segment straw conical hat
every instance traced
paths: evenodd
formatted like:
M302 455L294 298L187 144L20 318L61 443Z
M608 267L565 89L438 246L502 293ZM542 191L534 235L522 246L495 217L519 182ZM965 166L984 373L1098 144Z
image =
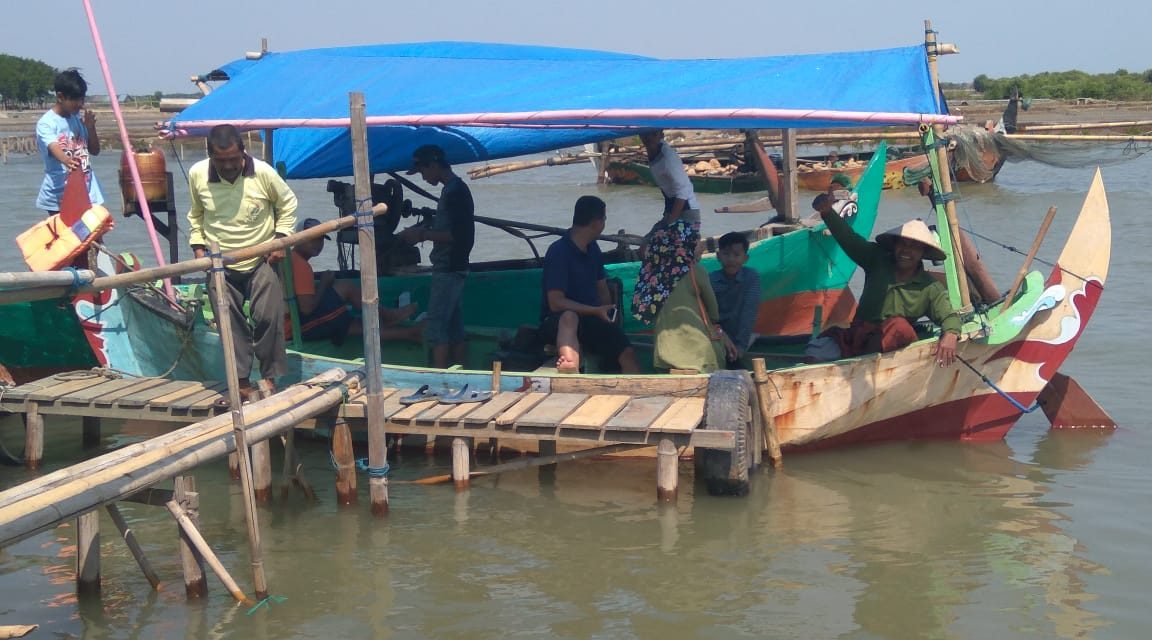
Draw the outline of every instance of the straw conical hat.
M925 259L941 261L946 259L946 255L940 247L933 233L921 219L914 219L876 236L876 242L887 249L891 250L896 239L901 238L918 242L925 246L924 255Z

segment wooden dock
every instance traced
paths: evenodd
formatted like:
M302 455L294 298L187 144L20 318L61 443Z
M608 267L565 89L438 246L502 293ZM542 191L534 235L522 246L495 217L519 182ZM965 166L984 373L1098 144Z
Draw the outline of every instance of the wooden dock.
M704 416L704 398L700 396L593 394L562 392L500 392L485 402L454 404L427 401L409 405L400 404L400 399L416 391L411 388L384 388L384 416L389 434L440 437L492 438L509 437L590 446L617 444L657 445L664 438L680 448L687 445L716 449L732 449L732 432L700 429ZM99 439L99 419L150 420L190 424L227 412L225 383L178 381L156 378L117 377L94 370L59 374L0 391L0 411L27 415L26 464L34 469L42 462L44 420L45 416L83 416L86 443ZM359 388L334 412L299 424L303 429L345 421L353 430L367 428L366 393Z

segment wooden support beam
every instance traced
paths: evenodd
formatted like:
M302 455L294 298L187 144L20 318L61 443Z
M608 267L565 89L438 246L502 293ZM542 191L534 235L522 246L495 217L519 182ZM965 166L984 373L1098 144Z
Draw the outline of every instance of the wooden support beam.
M82 421L82 445L84 449L90 449L99 446L101 439L101 418L90 416L83 416Z
M77 593L82 596L98 595L101 587L100 560L99 511L93 510L79 515L76 525L77 536L76 575L76 583Z
M111 503L104 506L137 563L154 590L159 588L160 580L147 558L134 533L128 525L115 503Z
M470 483L470 465L471 445L470 438L456 437L452 443L452 473L456 491L468 490Z
M782 457L779 438L776 428L774 416L771 409L770 385L764 358L753 358L754 370L754 379L758 405L763 423L764 437L767 445L769 457L774 467L779 467L782 463Z
M25 464L28 469L34 470L39 468L43 457L44 429L44 418L39 412L38 402L28 402L25 417L26 434L25 451Z
M270 445L268 439L254 443L250 446L252 470L252 487L255 500L260 503L270 503L272 498L272 475Z
M237 601L249 606L256 603L246 596L238 585L233 579L180 505L171 500L166 506L181 528L188 540L217 575L232 595Z
M187 599L199 599L207 596L208 590L204 569L204 558L198 553L195 546L182 527L178 525L179 541L179 550ZM177 476L174 480L174 488L172 501L179 505L191 526L198 529L199 523L199 498L195 488L194 476Z
M336 465L336 486L339 505L354 505L357 501L357 479L353 445L348 424L345 420L339 420L334 426L332 443L333 453Z
M679 473L678 466L679 458L677 449L674 443L669 438L661 438L657 448L657 500L663 502L672 502L676 500L678 493L678 479Z

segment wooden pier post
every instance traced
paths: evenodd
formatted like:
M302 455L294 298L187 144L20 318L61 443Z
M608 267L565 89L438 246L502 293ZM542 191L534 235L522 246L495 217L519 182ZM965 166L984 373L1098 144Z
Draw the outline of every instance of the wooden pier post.
M223 270L223 263L217 241L211 240L213 287L220 335L224 356L236 451L239 459L242 490L256 597L261 600L267 597L268 591L263 568L260 536L248 447L246 440L242 401L239 391L239 384L234 347L234 337L231 332L230 313Z
M339 505L353 505L357 503L357 479L353 445L348 425L345 420L341 420L334 426L332 446L334 459L337 467L336 472L336 486Z
M364 94L352 91L349 95L350 121L350 132L353 150L353 160L358 238L360 254L364 359L367 382L366 414L369 434L369 483L372 513L380 518L389 511L388 478L383 472L373 473L387 468L387 445L383 404L380 344L379 303L374 225L372 204Z
M470 485L470 463L471 445L470 438L456 437L452 443L452 474L456 490L459 491L467 490Z
M118 506L114 503L106 504L106 509L113 522L145 576L154 589L159 589L160 580L147 558L135 535L120 512Z
M80 515L77 519L76 529L77 533L76 578L77 593L82 596L89 595L98 595L101 589L100 556L99 511L93 510Z
M83 416L82 421L82 448L89 449L99 446L101 439L101 419L97 417L87 416Z
M502 372L502 362L498 360L492 362L492 368L491 389L494 396L500 392ZM491 437L488 442L489 448L489 454L492 459L498 459L499 455L499 438Z
M774 467L779 467L782 463L782 455L774 418L771 408L769 381L764 358L753 358L754 370L754 379L758 404L763 422L764 435L768 449L769 457Z
M251 444L250 448L252 469L253 494L256 501L262 503L270 503L272 496L272 477L270 445L268 439Z
M179 540L179 550L187 599L194 599L206 597L208 593L207 581L204 574L203 559L196 551L194 546L182 527L178 526ZM195 488L194 476L177 476L174 480L174 500L182 510L192 527L199 528L199 498Z
M38 403L29 401L25 417L26 432L25 451L25 464L28 469L34 470L39 468L42 460L44 436L44 418L39 412Z
M678 465L679 458L676 446L670 438L661 438L657 448L657 501L668 502L675 501L678 493L678 478L679 474Z

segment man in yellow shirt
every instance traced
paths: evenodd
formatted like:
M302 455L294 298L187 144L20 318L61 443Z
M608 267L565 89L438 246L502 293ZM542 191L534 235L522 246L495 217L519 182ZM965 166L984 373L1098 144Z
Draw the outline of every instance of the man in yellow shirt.
M218 125L207 136L208 158L193 165L189 171L189 192L191 207L188 213L190 244L197 258L207 256L209 241L215 240L223 252L249 247L293 233L296 223L297 199L292 191L271 166L246 154L240 132L232 125ZM283 290L273 266L285 257L282 250L226 265L225 276L232 331L236 338L236 366L242 394L246 399L252 396L250 377L253 354L259 359L261 376L268 390L275 390L275 380L287 370L282 320L284 313ZM249 302L251 321L242 314L245 301ZM216 318L221 315L212 296ZM214 295L211 279L208 292Z

